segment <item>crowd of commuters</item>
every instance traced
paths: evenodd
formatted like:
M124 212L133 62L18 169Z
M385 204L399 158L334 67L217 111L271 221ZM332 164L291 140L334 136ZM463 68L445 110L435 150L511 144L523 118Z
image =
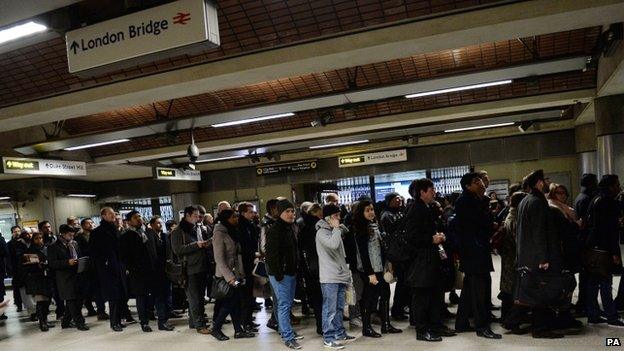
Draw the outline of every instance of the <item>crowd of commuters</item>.
M150 320L156 320L159 331L173 331L169 318L183 318L177 310L188 310L188 327L222 341L230 339L223 331L223 324L231 322L235 339L254 337L259 327L253 314L261 308L256 298L264 298L264 307L273 309L267 327L277 330L287 348L299 349L303 337L295 331L300 319L292 313L297 300L304 314L314 314L316 330L326 348L339 349L355 337L347 333L344 320L370 338L404 332L392 325L391 321L407 321L415 328L417 340L434 342L468 331L487 339L501 339L503 335L492 332L491 323L499 323L511 334L530 334L536 338L557 338L580 332L584 324L575 318L586 316L589 324L624 327L618 313L624 309L624 279L620 281L617 298L612 296L613 275L622 273L620 242L622 238L623 198L618 176L585 174L582 178L582 191L571 206L567 187L549 182L541 169L526 176L521 183L511 185L505 202L486 192L490 181L486 171L468 173L461 178L462 193L442 198L437 195L432 180L419 179L412 182L407 201L397 193L389 193L378 204L366 196L351 204L340 204L336 193L326 196L323 204L304 202L299 208L283 197L266 202L266 214L260 219L252 203L242 202L233 207L225 200L218 204L216 220L200 205L187 206L179 223L155 217L145 220L138 211L129 211L123 219L110 207L101 208L99 225L95 229L93 220L71 217L54 234L49 221L40 222L37 229L13 227L10 242L0 241L0 278L11 276L15 304L20 312L25 309L43 332L56 325L49 320L51 302L62 329L89 330L81 309L86 308L87 316L109 321L111 329L119 333L133 321L127 301L134 298L141 331L151 333ZM491 302L493 253L501 256L499 293L501 317L492 314L497 308ZM206 298L215 298L213 317L209 321L205 309ZM578 273L579 298L574 305L572 299ZM535 281L547 288L535 295ZM458 304L456 316L447 309L450 304ZM0 284L0 301L6 296L5 286ZM558 296L547 293L553 290L561 292Z

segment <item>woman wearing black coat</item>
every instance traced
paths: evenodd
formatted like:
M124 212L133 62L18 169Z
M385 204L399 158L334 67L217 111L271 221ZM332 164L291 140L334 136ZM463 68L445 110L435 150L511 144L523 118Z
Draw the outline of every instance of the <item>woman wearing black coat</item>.
M41 331L45 332L55 325L47 322L47 316L49 312L50 300L52 293L52 282L49 273L47 258L47 249L43 243L43 233L35 233L32 238L30 246L23 251L21 269L26 286L26 293L32 296L36 303L36 314L39 321L39 327Z
M364 283L363 295L361 301L361 308L363 327L363 336L378 338L382 336L373 330L371 322L371 314L379 302L380 310L382 321L382 333L401 333L402 331L393 327L390 323L389 309L390 289L389 284L384 280L383 276L385 261L382 250L381 233L375 218L374 206L371 200L361 200L354 215L354 222L355 236L359 253L358 260L358 268L361 277Z

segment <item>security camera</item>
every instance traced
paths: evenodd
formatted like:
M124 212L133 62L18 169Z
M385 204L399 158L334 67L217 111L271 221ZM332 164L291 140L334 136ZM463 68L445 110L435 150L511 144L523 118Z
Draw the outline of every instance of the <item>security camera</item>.
M200 154L198 147L193 143L194 144L189 145L188 149L187 150L187 155L191 163L195 163L197 160Z

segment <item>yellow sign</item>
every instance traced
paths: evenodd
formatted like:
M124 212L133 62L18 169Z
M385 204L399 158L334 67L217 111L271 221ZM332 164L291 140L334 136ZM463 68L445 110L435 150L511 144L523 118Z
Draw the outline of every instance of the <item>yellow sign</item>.
M365 160L364 156L349 156L347 157L340 157L339 159L340 165L347 165L364 163L366 161Z
M175 170L162 169L158 169L159 175L159 176L164 177L175 177Z
M9 159L5 161L5 169L12 170L39 170L39 163L36 161L27 161L13 160Z

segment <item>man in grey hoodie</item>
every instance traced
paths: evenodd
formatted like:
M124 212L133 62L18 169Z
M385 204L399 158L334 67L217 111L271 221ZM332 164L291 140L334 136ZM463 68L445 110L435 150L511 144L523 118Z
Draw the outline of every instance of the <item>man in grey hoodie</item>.
M342 231L340 227L340 208L333 204L328 204L323 209L323 219L317 222L316 245L319 263L319 279L323 296L322 317L322 323L324 346L333 349L341 349L345 347L337 341L345 341L355 339L347 334L342 322L345 300L346 290L351 281L351 273L345 259L345 251L342 239Z

